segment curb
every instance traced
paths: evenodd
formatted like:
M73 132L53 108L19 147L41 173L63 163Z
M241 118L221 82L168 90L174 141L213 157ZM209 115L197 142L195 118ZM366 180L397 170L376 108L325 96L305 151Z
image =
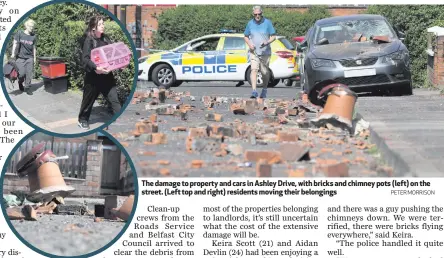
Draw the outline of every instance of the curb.
M383 156L383 159L387 164L393 168L393 177L409 177L416 176L411 171L410 167L405 160L401 158L399 154L391 149L386 143L384 139L373 129L370 122L369 130L370 132L370 139L373 144L375 144ZM363 116L358 112L357 112L356 116L356 120L364 119L365 120Z

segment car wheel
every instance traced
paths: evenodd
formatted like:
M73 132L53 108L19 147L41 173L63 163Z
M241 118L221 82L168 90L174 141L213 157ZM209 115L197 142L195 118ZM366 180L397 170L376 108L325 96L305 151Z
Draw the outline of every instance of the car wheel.
M167 89L174 85L176 82L175 74L173 70L169 65L165 64L160 64L153 69L152 74L153 81L155 85L159 87L163 87Z
M174 81L176 82L172 85L170 86L173 87L178 87L184 82L182 81Z
M268 87L271 88L272 88L278 85L280 81L279 79L271 79L268 84Z
M293 81L290 79L284 79L283 82L284 85L288 87L291 87L293 85Z

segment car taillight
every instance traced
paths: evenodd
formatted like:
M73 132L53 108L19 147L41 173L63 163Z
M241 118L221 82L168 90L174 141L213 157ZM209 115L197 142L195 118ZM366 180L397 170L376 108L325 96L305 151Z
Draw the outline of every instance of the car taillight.
M279 57L287 59L293 58L293 54L291 52L283 51L276 51L276 53Z

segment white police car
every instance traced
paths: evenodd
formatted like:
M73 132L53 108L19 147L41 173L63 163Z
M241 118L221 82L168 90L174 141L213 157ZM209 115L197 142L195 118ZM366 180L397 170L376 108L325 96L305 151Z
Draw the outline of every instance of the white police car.
M250 65L248 53L248 47L244 40L244 35L231 31L223 30L221 34L217 34L207 35L190 41L172 50L150 54L139 59L139 70L138 79L152 81L158 86L162 86L166 88L179 86L184 81L250 81ZM299 74L296 58L297 54L292 44L284 36L277 36L275 41L271 44L272 54L270 61L270 68L272 72L272 78L269 83L268 87L273 87L277 85L281 79L293 78ZM263 82L259 71L258 82L258 87L262 87Z

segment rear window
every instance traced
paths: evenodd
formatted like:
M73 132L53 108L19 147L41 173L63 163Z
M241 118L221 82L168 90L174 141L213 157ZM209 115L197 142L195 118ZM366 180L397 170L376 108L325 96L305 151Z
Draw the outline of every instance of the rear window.
M277 39L288 49L291 50L295 50L295 47L294 46L288 39L284 38L279 38L281 39Z

